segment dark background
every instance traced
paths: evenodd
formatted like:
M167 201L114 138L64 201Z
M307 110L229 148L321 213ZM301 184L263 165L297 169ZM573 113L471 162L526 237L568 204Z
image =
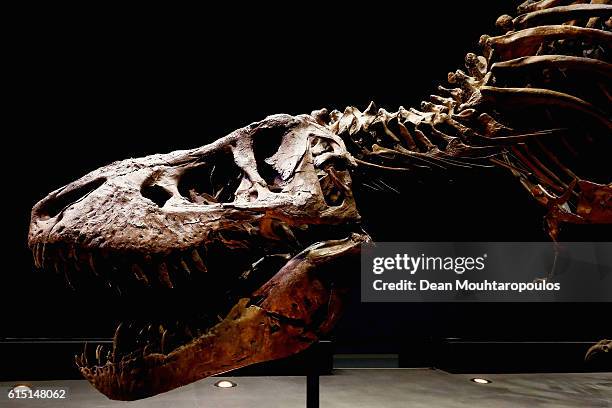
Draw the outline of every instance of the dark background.
M418 106L450 72L461 67L465 53L475 50L480 34L494 32L494 20L502 13L514 14L513 2L466 0L458 2L346 3L336 6L321 4L247 7L231 3L207 11L148 9L125 13L120 9L108 16L95 13L49 21L30 20L13 33L15 75L10 78L16 90L6 112L15 126L6 136L14 146L5 150L4 264L0 300L4 317L0 337L108 337L122 312L111 296L91 298L71 292L51 273L35 272L26 241L30 207L44 195L91 170L115 160L202 145L272 113L306 113L321 107L343 109L347 104L364 108L371 99L390 111L402 106ZM452 337L492 340L593 340L612 335L605 316L610 313L608 304L359 304L358 293L335 334L339 351L394 352L413 338ZM391 240L539 241L548 239L542 228L543 211L506 172L450 174L421 185L407 180L400 196L384 193L359 204L366 214L386 214L367 223L370 233ZM563 239L583 239L584 232L568 230ZM609 230L596 236L610 238Z

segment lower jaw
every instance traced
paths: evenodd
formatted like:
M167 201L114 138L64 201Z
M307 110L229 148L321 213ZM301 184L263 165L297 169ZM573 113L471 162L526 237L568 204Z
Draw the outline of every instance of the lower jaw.
M265 292L266 300L258 299L257 305L249 304L250 298L240 299L223 320L203 335L167 354L152 353L96 367L79 367L84 377L97 389L111 399L122 400L134 400L149 397L193 382L206 377L256 363L285 357L303 350L317 340L319 335L329 330L339 317L342 303L340 291L323 289L312 272L333 260L349 257L354 260L358 258L361 243L369 241L367 235L351 234L348 238L314 244L307 248L291 260L265 285L255 293L259 299ZM319 303L310 313L318 312L319 308L325 307L325 318L314 325L308 315L294 315L291 310L283 309L298 289L319 287L312 297Z
M258 306L247 306L248 299L241 299L224 320L215 326L206 334L166 355L155 353L116 363L109 363L100 367L80 367L81 373L91 384L110 399L121 400L136 400L152 396L191 383L200 379L251 364L285 357L305 349L318 338L315 334L307 332L304 327L281 324L277 318Z

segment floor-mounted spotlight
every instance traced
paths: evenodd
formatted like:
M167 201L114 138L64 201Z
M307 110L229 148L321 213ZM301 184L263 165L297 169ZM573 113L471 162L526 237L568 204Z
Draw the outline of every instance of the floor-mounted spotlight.
M214 382L214 386L221 388L232 388L237 386L237 384L231 381L225 380L221 380L215 383Z
M492 383L492 381L488 379L482 378L473 378L469 380L471 381L478 384L488 384Z

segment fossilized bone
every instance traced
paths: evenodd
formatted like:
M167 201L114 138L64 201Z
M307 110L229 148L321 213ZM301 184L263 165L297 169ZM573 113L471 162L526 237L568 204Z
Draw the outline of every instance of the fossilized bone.
M588 349L585 357L585 361L589 362L590 361L600 359L598 360L603 360L606 356L608 359L610 362L610 351L612 348L612 340L604 339L595 344Z
M409 177L441 169L504 167L510 171L537 201L547 208L546 227L552 239L558 239L561 224L612 223L610 88L611 7L607 1L541 0L521 4L518 17L503 16L498 19L499 35L481 37L482 55L467 54L465 70L448 74L448 84L417 109L401 109L392 114L371 104L364 112L350 106L342 112L322 110L301 116L275 115L250 125L201 148L117 162L97 170L48 195L33 207L28 241L37 267L55 269L78 289L80 280L95 279L126 293L139 286L154 288L197 287L208 291L201 301L225 319L201 321L194 327L172 329L152 323L139 331L148 339L144 345L134 341L137 329L120 325L115 334L113 348L107 355L98 347L94 357L86 352L76 358L82 374L108 398L129 400L151 396L209 376L253 363L284 357L303 350L333 327L341 311L346 276L351 270L342 266L359 255L360 244L370 239L363 229L354 191L368 186L368 180L398 175Z

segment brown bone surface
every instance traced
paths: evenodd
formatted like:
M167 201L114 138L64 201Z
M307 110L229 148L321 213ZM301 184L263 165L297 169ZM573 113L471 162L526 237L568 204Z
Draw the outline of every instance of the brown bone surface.
M129 400L151 396L209 376L254 363L284 357L302 350L331 329L341 314L348 273L368 235L363 230L354 191L393 189L385 179L418 175L500 167L512 173L531 196L546 209L545 227L552 240L558 240L563 224L612 224L610 85L611 6L608 1L529 0L519 6L519 17L503 16L496 22L501 34L481 37L482 54L467 53L464 69L449 73L447 83L419 107L389 112L371 103L364 111L349 106L342 111L323 109L301 116L273 115L203 147L111 163L52 193L33 207L28 241L37 267L55 270L77 289L86 276L127 295L135 287L169 290L201 284L207 288L206 304L213 318L185 327L149 324L141 329L119 325L111 351L96 349L95 358L87 351L75 359L85 377L109 398ZM133 342L137 336L146 336L147 342Z

